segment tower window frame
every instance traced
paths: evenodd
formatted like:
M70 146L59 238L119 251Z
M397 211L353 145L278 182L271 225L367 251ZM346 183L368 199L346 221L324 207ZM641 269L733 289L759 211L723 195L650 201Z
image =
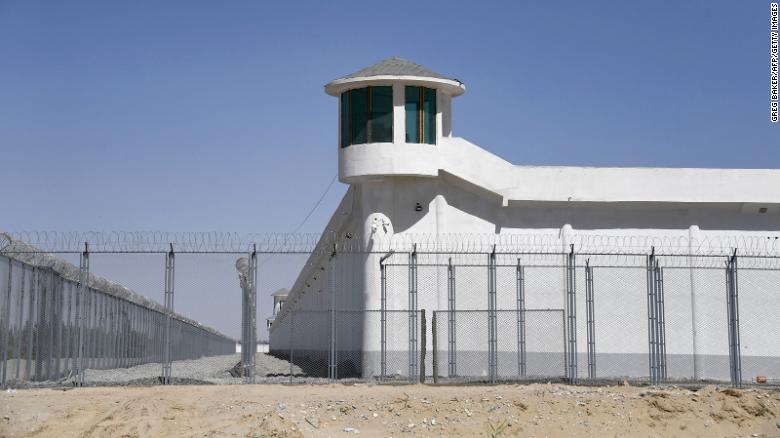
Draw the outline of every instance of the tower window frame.
M418 86L413 86L407 85L405 88L405 101L404 108L405 112L406 128L405 138L407 143L429 144L433 145L437 144L437 89Z
M340 144L342 148L357 144L393 142L393 85L381 85L379 86L369 86L347 90L341 93L340 111L341 115Z

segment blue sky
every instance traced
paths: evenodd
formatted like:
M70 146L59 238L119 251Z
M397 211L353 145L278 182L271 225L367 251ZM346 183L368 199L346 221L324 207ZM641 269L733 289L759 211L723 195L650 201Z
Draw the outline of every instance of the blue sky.
M94 1L0 1L0 230L137 230L258 232L291 230L297 227L337 171L337 101L323 92L323 84L390 56L400 56L464 81L468 92L454 101L454 132L516 164L780 168L780 127L769 123L769 2L698 1L592 2L424 2ZM191 284L193 293L209 301L177 299L177 310L235 335L238 297L231 256L219 262L220 276L201 281L193 277L177 279L179 285ZM162 258L131 264L149 275L134 273L118 258L93 260L94 270L161 301ZM290 264L276 259L261 269L263 295L291 282L303 258ZM301 231L321 231L347 187L336 183ZM181 272L198 272L210 262L181 261ZM261 302L261 318L271 311L267 299ZM285 271L269 280L267 272Z
M779 167L779 126L769 124L768 2L509 2L486 5L475 2L207 2L1 1L0 6L0 191L3 201L0 228L12 230L152 230L285 231L296 227L337 170L337 102L321 90L326 82L390 56L401 56L465 81L468 92L454 101L454 133L519 164L704 167ZM337 183L302 231L320 231L347 187Z

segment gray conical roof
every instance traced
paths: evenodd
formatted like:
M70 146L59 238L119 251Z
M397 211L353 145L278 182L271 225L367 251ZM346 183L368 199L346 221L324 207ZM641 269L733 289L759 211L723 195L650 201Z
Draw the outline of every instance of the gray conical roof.
M407 76L428 77L441 79L456 80L432 71L416 63L397 57L391 57L339 79L362 78L362 77L385 76Z

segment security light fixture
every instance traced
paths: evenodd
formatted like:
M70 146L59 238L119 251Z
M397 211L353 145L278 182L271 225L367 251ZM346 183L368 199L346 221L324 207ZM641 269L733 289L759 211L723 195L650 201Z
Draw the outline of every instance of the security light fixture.
M236 270L237 270L239 274L248 275L249 267L249 262L247 258L246 257L242 257L238 259L237 259L235 264Z
M247 288L249 284L249 272L250 268L249 265L249 261L246 257L242 257L237 259L235 265L239 277L240 283L242 288Z
M418 201L415 206L415 211L418 212L422 211L422 206Z

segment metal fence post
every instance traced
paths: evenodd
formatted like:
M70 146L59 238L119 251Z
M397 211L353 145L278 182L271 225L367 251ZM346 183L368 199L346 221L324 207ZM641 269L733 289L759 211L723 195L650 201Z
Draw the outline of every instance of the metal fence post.
M595 342L595 315L594 296L593 273L593 269L589 264L589 260L586 260L585 272L586 288L586 311L587 345L588 367L588 378L592 380L596 378L596 365Z
M85 241L85 248L81 255L80 262L79 288L77 298L77 319L78 345L76 365L76 380L75 384L82 387L84 383L84 360L86 343L85 340L85 330L87 310L86 309L86 297L88 292L89 272L89 252L88 245Z
M122 313L121 312L122 320L121 322L122 326L121 338L120 342L121 346L121 367L129 367L129 360L130 356L129 351L130 341L129 337L130 327L130 303L123 301L121 305Z
M55 358L55 367L54 365L56 379L59 379L61 375L61 359L63 348L62 335L63 337L63 304L64 306L63 296L64 292L63 279L60 275L56 275L55 304L55 326L56 332L55 349L56 353Z
M434 384L438 384L438 356L437 319L437 311L433 311L432 314L432 354L432 366L433 380Z
M413 381L418 372L418 358L417 354L418 346L417 347L418 339L417 288L417 247L414 243L413 250L409 257L409 299L408 308L409 330L409 378Z
M336 277L336 271L335 267L337 254L336 249L336 245L334 244L329 263L329 285L331 302L330 303L330 319L329 323L330 327L330 339L328 367L329 371L328 379L332 381L338 379L338 354L337 331L336 308L337 304Z
M495 244L492 251L488 256L488 279L487 283L488 289L488 346L489 377L490 383L495 383L497 376L497 320L496 309L497 305L496 288L496 265Z
M124 345L126 329L125 324L125 301L121 300L117 300L115 308L116 308L116 329L117 333L116 342L117 343L116 350L116 367L121 368L125 366L124 361ZM163 354L161 358L161 363L164 363L164 338L161 343L163 350Z
M165 324L164 347L163 351L164 353L162 368L162 376L161 380L163 384L169 384L171 380L172 368L171 342L172 320L171 322L174 305L174 292L175 270L175 255L172 243L169 243L169 250L166 255L165 274L165 305L166 313Z
M31 284L28 305L27 334L27 344L26 346L27 358L25 362L25 367L24 380L31 380L31 368L33 344L34 322L34 316L33 309L35 305L35 299L36 291L35 280L37 276L37 268L33 265L31 274L30 283Z
M741 387L742 378L741 371L741 360L739 322L738 289L737 257L735 248L733 255L728 259L726 272L727 286L727 310L728 324L729 354L731 385L735 387Z
M567 362L569 367L568 374L569 380L572 385L577 382L577 336L576 313L576 258L574 252L574 246L572 243L570 251L567 257L566 282L566 294L567 298L566 303L569 360Z
M526 377L526 329L525 318L526 314L525 301L525 297L524 268L521 264L521 259L517 257L516 278L516 289L517 329L517 350L518 372L519 377Z
M654 303L655 301L654 293L655 289L654 268L655 262L654 247L647 259L647 301L648 323L648 331L649 365L650 380L652 385L658 385L657 369L656 346L656 328L657 328Z
M456 305L456 269L452 262L452 258L449 258L448 263L448 351L448 376L453 377L457 375L457 344Z
M380 315L381 319L380 324L381 335L380 344L380 380L383 381L386 379L387 353L387 347L386 343L387 337L386 325L387 303L387 278L385 261L393 255L394 251L391 250L380 258L379 262L380 268L380 287L381 295L380 308L381 310Z
M21 348L23 339L24 329L22 326L23 318L23 313L25 293L26 271L27 270L24 264L21 267L21 274L20 295L18 300L17 319L17 324L16 324L18 332L16 347L16 355L15 380L19 381L20 377L21 357L22 353Z
M386 275L386 267L383 262L385 257L381 258L379 263L380 267L380 291L381 295L380 300L380 381L385 381L386 377L386 284L387 280Z
M9 322L10 316L10 310L12 286L12 281L13 259L9 257L8 260L8 272L7 285L3 309L4 312L3 319L2 335L0 337L0 347L2 350L2 386L5 386L6 382L7 367L9 343L10 338L9 334L10 326Z
M658 371L660 381L666 381L667 377L667 363L665 337L665 316L664 293L664 289L663 270L656 260L655 276L656 274L656 297L657 301L656 305L657 311L657 321L658 327L657 331L658 335Z
M37 310L38 314L38 321L39 321L36 341L36 360L35 364L36 372L36 377L38 381L46 380L48 376L47 364L48 356L47 346L48 342L49 319L46 312L49 296L48 285L46 282L48 275L48 271L44 271L43 284L40 288L40 293Z
M666 358L665 335L665 325L663 289L663 273L653 248L647 259L647 287L648 327L649 363L651 384L656 385L666 379Z
M55 371L56 346L57 312L56 306L57 302L56 295L57 295L56 282L57 275L54 271L50 271L47 287L48 291L47 320L48 324L47 336L48 344L46 349L49 355L46 362L47 376L47 380L53 380L56 374Z
M425 364L427 349L427 335L426 318L425 309L420 309L420 326L421 330L420 351L420 367L419 365L420 373L419 380L421 384L425 382L426 373Z
M46 380L52 380L54 377L54 369L56 349L55 344L57 316L56 313L56 275L54 271L50 271L47 277L47 300L46 307L47 323L46 338L47 342L45 346L47 357L45 364L46 374Z
M249 339L250 349L247 357L249 361L247 365L247 372L245 378L246 383L255 383L255 361L257 346L256 307L257 303L257 259L256 246L253 246L253 250L250 255L249 278L250 282L249 289L249 314Z
M253 383L255 371L256 342L256 294L257 268L256 247L253 246L253 250L249 255L248 259L240 258L236 262L241 290L242 303L241 308L242 315L241 320L241 375L244 379L244 383ZM199 345L191 345L190 351L187 352L187 357L194 357L202 352ZM188 326L185 330L195 336L200 335L192 332Z

